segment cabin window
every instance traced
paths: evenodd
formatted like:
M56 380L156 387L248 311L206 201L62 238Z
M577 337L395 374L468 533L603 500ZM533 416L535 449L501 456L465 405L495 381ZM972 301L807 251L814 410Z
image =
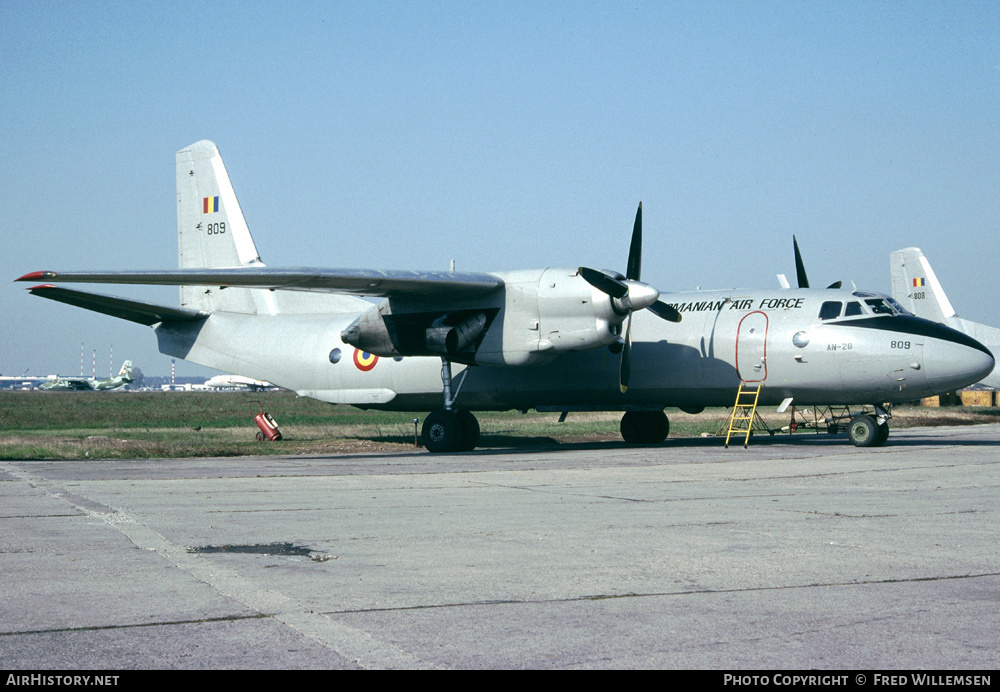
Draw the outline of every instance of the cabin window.
M856 301L848 302L845 312L845 316L849 317L852 316L856 316L865 314L863 309L860 303Z
M837 318L840 314L842 306L842 303L838 301L828 301L823 303L818 317L823 320L827 320Z

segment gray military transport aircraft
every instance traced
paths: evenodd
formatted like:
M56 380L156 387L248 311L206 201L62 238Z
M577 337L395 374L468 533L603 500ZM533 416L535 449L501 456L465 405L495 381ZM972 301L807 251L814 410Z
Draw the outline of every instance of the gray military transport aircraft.
M318 400L367 408L426 412L422 442L432 452L473 450L479 440L479 425L471 410L624 411L620 429L626 442L648 444L664 441L669 431L666 406L696 413L709 406L731 406L742 382L760 386L760 405L872 404L873 412L853 418L849 433L855 445L879 445L886 441L892 404L952 390L982 379L995 365L990 350L964 333L911 315L888 296L872 292L809 288L800 269L799 289L769 291L737 289L664 294L640 280L642 205L637 211L625 273L593 268L551 268L490 273L393 271L266 267L260 260L218 149L212 142L201 140L176 155L179 265L178 270L28 273L18 281L46 282L30 289L33 294L153 327L161 353L225 371L266 381ZM54 286L55 282L180 285L180 307L164 306Z

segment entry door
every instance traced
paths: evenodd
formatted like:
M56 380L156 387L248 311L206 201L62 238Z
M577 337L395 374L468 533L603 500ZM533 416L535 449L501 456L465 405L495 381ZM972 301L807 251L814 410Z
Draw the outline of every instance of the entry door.
M766 340L768 328L768 319L766 313L755 311L744 316L739 323L736 344L736 366L740 379L745 382L765 382L767 375L766 350Z

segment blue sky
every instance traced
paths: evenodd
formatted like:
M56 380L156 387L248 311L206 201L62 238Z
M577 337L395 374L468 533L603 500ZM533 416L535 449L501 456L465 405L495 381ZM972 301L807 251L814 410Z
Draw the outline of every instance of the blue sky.
M81 351L97 351L98 375L106 373L112 344L116 363L130 357L147 375L169 374L170 359L159 354L150 329L32 297L11 280L29 271L176 267L174 151L203 138L215 141L222 152L259 250L267 265L413 269L499 270L547 266L624 268L635 206L644 203L644 279L664 290L776 285L775 273L794 277L792 234L797 236L813 285L852 279L860 287L889 292L889 251L912 245L923 247L961 316L1000 327L1000 271L1000 4L993 2L58 2L6 0L0 4L0 227L2 238L0 374L77 374ZM176 304L177 291L118 286L98 290ZM178 374L211 374L203 368L178 362Z

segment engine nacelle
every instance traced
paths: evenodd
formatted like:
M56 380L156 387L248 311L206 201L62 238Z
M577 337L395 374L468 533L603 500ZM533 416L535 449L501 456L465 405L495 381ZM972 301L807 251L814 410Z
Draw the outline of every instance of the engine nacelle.
M537 301L539 326L538 351L565 352L587 350L612 344L620 339L623 316L615 311L611 299L581 278L575 270L559 269L548 269L543 272L538 283Z
M383 357L392 357L402 355L396 348L385 321L384 317L388 312L388 303L383 303L378 306L374 306L364 313L340 334L343 341L365 352Z
M340 333L343 341L365 352L384 357L441 355L460 362L475 362L473 345L499 310L495 308L487 310L458 309L444 313L436 311L405 310L394 312L392 303L387 301L366 311L346 329Z
M544 269L497 274L504 282L503 290L479 300L444 304L434 301L417 303L393 299L372 307L341 333L343 341L365 352L381 356L443 356L460 363L517 366L544 363L561 353L605 347L620 342L625 314L615 310L613 300L583 279L575 269Z
M512 366L536 365L550 361L562 353L603 347L619 342L624 317L615 312L609 297L594 288L579 275L576 269L527 270L497 274L504 281L503 312L488 329L476 353L475 363Z

